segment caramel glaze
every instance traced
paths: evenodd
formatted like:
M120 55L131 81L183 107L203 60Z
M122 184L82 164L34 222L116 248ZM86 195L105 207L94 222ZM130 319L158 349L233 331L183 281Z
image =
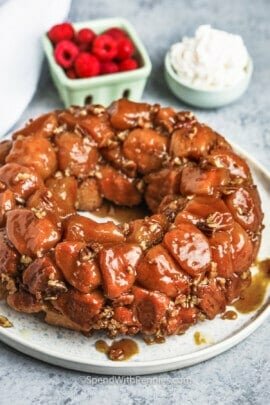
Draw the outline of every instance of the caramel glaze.
M262 261L256 263L259 271L252 278L252 282L250 286L242 292L240 299L233 304L237 311L244 314L252 312L258 309L263 303L266 291L269 284L270 278L270 260L269 258Z
M96 350L102 353L103 353L107 354L109 349L109 345L103 340L99 340L95 342L95 346Z
M197 331L194 334L194 341L196 345L208 344L206 343L208 343L206 339L201 332Z
M124 339L113 341L111 345L108 345L104 340L100 340L96 341L95 346L96 350L102 353L105 353L110 360L115 361L124 361L129 359L133 356L137 354L138 354L139 350L137 343L133 340L124 338Z
M12 322L10 322L8 318L4 316L0 315L0 327L7 328L9 328L13 326Z
M67 110L53 112L37 119L13 135L12 145L0 143L0 275L7 293L6 301L11 308L24 313L46 313L45 322L84 332L106 330L110 336L142 334L168 336L181 333L201 319L211 319L226 310L226 304L230 304L248 284L250 279L249 268L259 248L263 217L259 195L246 162L237 155L223 137L205 125L198 122L192 113L120 99L106 109L101 106L72 107ZM139 213L139 220L127 221L126 208L120 226L110 221L101 224L77 213L83 211L89 215L101 205L103 200L124 207L136 207L144 200L151 212L150 218ZM110 357L124 359L125 355L123 349L108 350Z
M226 320L233 320L237 319L238 316L236 312L231 310L229 310L225 312L221 317L221 319Z

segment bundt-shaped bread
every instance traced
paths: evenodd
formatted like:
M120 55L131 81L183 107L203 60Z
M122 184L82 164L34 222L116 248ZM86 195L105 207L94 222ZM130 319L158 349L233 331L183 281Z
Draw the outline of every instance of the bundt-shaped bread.
M3 141L0 145L0 285L8 304L17 311L32 313L44 312L46 322L85 332L104 328L110 336L141 333L158 336L181 333L198 320L211 319L225 310L226 305L236 299L251 281L250 266L256 257L260 242L263 216L259 196L247 163L234 152L226 140L207 126L198 122L192 113L121 99L115 102L107 109L101 106L72 107L66 110L52 112L28 123L25 128L14 133L11 141ZM92 211L101 206L104 200L123 206L132 207L145 202L152 215L117 226L114 222L98 223L78 213L82 211Z

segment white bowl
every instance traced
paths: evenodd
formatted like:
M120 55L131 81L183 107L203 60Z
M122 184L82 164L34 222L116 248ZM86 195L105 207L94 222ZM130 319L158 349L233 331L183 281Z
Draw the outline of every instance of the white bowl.
M251 57L247 66L246 74L243 79L238 82L233 86L222 89L210 89L208 90L202 89L194 85L188 85L184 83L174 70L171 64L170 55L170 50L165 57L165 78L168 85L173 94L180 99L190 105L202 108L217 108L232 103L242 96L248 87L253 71L253 65Z

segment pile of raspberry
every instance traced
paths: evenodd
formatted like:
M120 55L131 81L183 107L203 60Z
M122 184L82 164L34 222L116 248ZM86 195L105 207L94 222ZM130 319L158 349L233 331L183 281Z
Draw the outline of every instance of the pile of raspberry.
M54 56L56 63L64 69L66 74L70 79L83 78L87 78L101 75L133 70L139 67L138 61L134 58L135 47L132 41L128 36L126 32L117 27L113 27L98 35L92 30L88 28L84 28L76 32L70 23L64 23L53 26L48 32L48 36L54 47Z

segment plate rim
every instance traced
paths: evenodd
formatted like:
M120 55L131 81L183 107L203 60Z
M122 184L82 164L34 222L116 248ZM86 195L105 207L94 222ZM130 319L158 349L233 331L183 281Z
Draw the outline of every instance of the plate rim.
M28 343L26 340L18 335L13 336L9 334L8 329L0 329L0 340L9 346L27 355L50 364L60 366L65 368L83 372L93 372L98 374L121 375L139 375L150 374L154 372L165 372L197 364L214 357L222 353L236 345L245 339L252 333L267 319L270 314L269 298L258 311L254 312L254 316L242 328L223 340L194 352L182 355L175 356L175 358L140 361L115 362L108 360L95 360L91 361L82 359L78 360L78 357L60 353L46 348L40 348L40 345ZM245 158L266 177L270 183L270 171L254 158L250 154L234 143L230 142L233 149L238 153Z
M108 360L95 360L91 363L87 360L81 359L79 362L77 357L68 355L68 357L62 354L46 348L41 351L39 345L26 343L24 339L18 336L10 336L6 330L1 331L0 336L1 341L15 349L36 359L44 361L50 364L60 366L66 368L84 372L93 372L99 374L122 375L137 375L150 374L154 372L163 372L178 369L197 364L203 361L214 357L233 347L248 337L252 333L267 319L270 314L270 308L268 300L261 309L259 314L253 319L251 318L246 326L236 332L231 336L219 342L194 352L183 355L176 356L176 358L151 360L139 362L133 361L115 363Z

